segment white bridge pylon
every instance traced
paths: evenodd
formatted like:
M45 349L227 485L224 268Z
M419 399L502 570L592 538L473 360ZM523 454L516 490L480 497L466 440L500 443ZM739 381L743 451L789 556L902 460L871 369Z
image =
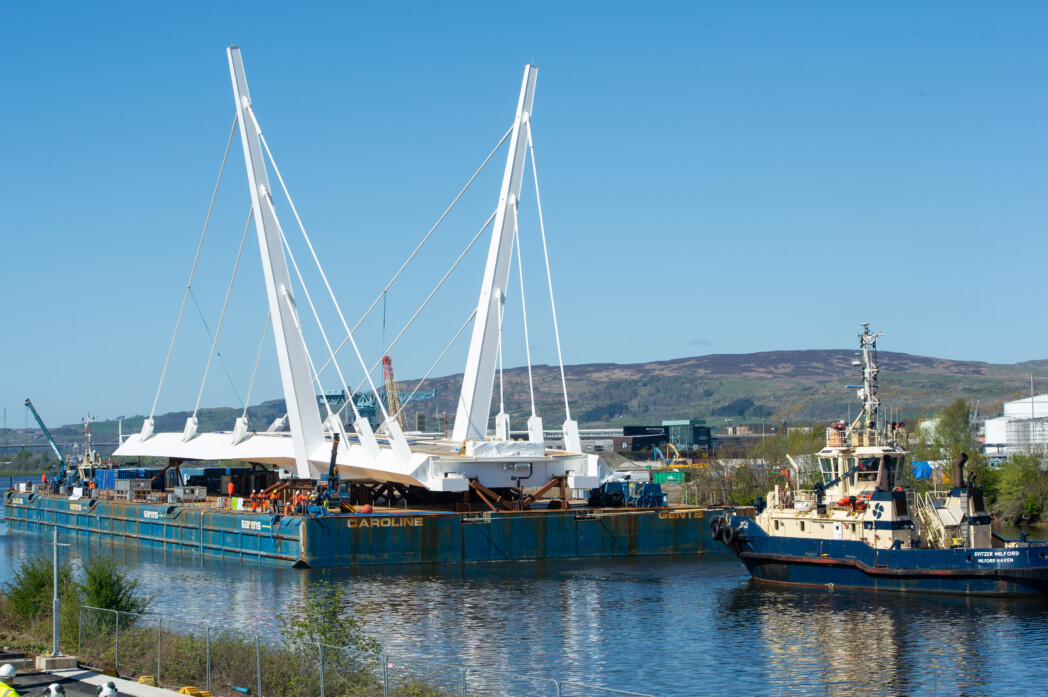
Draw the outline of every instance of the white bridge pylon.
M319 381L303 335L288 258L315 319L320 320L290 248L285 256L286 240L276 215L265 156L269 152L252 106L239 49L231 46L227 51L251 199L288 418L289 432L258 432L248 429L246 415L237 420L233 433L197 433L195 413L181 433L152 433L152 414L140 433L132 435L116 450L116 456L150 456L197 460L235 460L277 465L302 478L319 478L329 467L332 434L342 436L335 462L340 476L362 480L420 486L436 491L466 491L471 477L490 487L520 486L523 479L540 486L554 476L568 476L571 489L595 486L609 471L598 456L582 455L575 421L565 421L566 450L547 450L543 442L541 421L532 405L528 442L508 442L509 420L500 407L497 432L502 435L502 442L486 442L496 368L500 362L501 324L517 234L517 209L531 137L530 124L537 72L536 66L526 66L514 123L511 129L507 160L494 221L451 442L412 437L411 445L397 424L396 415L383 413L385 437L378 437L356 410L355 433L346 434L336 413L323 418L314 383ZM321 325L320 331L344 388L349 389L335 359L336 353ZM339 316L366 375L370 376L340 309ZM275 162L272 171L288 194Z
M525 71L519 101L510 139L508 155L493 228L493 232L483 278L453 431L452 440L485 439L489 421L502 315L501 308L505 301L513 251L516 215L515 210L520 196L527 149L526 122L531 116L538 67L527 65Z

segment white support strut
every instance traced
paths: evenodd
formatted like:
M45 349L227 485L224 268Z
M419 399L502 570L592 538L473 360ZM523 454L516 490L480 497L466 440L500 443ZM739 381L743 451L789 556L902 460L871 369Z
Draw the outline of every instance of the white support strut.
M537 71L537 66L527 65L525 71L515 119L510 140L508 156L484 274L452 437L456 441L485 438L489 419L498 349L500 297L505 297L511 263L515 222L514 207L520 197L526 152L525 124L531 115Z
M291 280L282 244L279 224L271 207L262 203L270 194L269 180L259 140L259 132L255 119L250 115L251 103L239 48L234 46L227 49L236 106L263 268L291 434L298 478L316 477L321 473L310 468L309 453L325 443L318 403L312 387L306 345L295 315Z

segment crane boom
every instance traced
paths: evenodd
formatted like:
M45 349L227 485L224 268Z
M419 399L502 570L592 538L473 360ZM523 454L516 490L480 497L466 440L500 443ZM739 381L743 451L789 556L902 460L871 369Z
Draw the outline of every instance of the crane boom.
M385 386L385 391L389 416L394 419L403 429L403 423L401 414L402 406L399 395L399 391L393 368L392 360L390 356L385 356L382 358Z
M45 425L37 411L35 409L30 399L26 397L25 405L31 412L42 431L51 448L58 458L60 471L65 466L65 459L60 450L55 440Z

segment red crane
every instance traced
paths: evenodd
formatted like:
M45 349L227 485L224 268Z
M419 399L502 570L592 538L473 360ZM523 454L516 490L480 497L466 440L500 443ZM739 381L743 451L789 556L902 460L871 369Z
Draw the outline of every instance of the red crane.
M403 430L403 423L401 413L401 404L399 394L399 390L395 376L391 357L387 355L382 358L383 373L384 377L387 407L390 417L395 418L398 424Z

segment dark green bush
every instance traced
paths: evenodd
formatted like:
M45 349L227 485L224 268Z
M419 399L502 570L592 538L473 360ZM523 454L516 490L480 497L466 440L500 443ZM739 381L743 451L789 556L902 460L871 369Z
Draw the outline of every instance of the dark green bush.
M127 577L115 562L106 557L95 556L83 566L83 579L77 585L82 603L88 606L123 612L143 613L149 605L149 599L140 595L138 581Z
M53 600L53 579L54 569L51 558L39 555L25 559L10 582L4 585L2 591L12 615L23 623L30 624L45 614L50 614ZM59 564L59 598L67 598L70 592L75 593L75 584L71 567L67 564Z

